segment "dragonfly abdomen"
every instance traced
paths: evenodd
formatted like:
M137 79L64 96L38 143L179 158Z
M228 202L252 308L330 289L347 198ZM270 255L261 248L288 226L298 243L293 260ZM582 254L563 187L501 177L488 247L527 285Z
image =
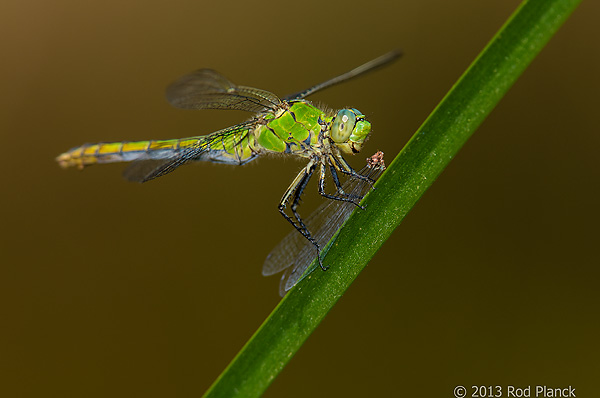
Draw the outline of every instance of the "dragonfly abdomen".
M173 156L174 153L198 143L202 137L190 137L192 138L165 140L157 140L130 142L119 142L87 144L72 149L58 156L56 159L60 166L64 168L73 167L83 168L88 165L117 162L125 162L140 159L164 159Z

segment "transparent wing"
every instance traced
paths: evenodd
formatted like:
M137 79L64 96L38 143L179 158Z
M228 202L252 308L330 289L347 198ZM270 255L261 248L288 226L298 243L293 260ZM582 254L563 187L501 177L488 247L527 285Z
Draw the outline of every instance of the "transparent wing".
M183 147L178 150L173 152L171 156L161 159L152 158L152 152L132 162L123 172L123 177L129 181L142 183L160 177L173 171L179 167L191 161L205 160L210 161L217 161L223 163L236 163L240 164L243 162L236 162L234 157L230 157L231 162L220 158L219 155L225 152L235 153L235 145L240 144L240 140L230 140L233 135L246 132L253 128L255 124L255 120L251 120L225 129L220 130L209 135L201 137L191 146ZM209 155L204 159L204 155Z
M304 98L316 92L348 80L391 63L403 55L400 50L394 50L368 62L348 72L311 87L303 91L286 96L283 100L292 100Z
M189 161L190 155L194 151L190 149L186 149L169 159L163 159L159 160L155 159L140 159L133 162L123 172L123 177L130 182L136 182L143 183L167 174Z
M216 71L209 69L201 69L180 78L168 86L166 92L167 101L175 107L185 109L223 109L240 110L252 112L260 112L278 107L282 101L274 94L267 91L249 87L235 85Z
M316 262L313 268L305 273L316 257L317 253L313 244L296 231L292 231L275 247L267 257L264 263L262 272L264 276L272 275L285 270L280 283L280 295L282 296L300 280L314 270L318 266ZM352 203L334 200L328 200L321 205L308 217L304 220L305 224L315 240L323 249L323 255L329 250L326 246L339 228L349 217L356 206ZM350 195L360 200L369 190L371 186L369 182L356 178L350 178L342 186L343 190ZM369 164L358 172L364 176L376 179L385 168L383 161L383 153L379 152L368 160Z

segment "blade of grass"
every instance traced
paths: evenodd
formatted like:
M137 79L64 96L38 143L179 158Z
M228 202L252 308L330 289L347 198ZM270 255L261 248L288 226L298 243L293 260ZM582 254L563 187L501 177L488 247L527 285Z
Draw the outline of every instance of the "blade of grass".
M290 291L206 393L208 397L260 396L292 357L329 311L376 252L498 102L576 7L582 0L525 0L484 49L411 139L377 183L377 189L370 194L366 200L368 211L355 212L340 232L335 243L327 254L325 261L332 268L327 272L314 272Z

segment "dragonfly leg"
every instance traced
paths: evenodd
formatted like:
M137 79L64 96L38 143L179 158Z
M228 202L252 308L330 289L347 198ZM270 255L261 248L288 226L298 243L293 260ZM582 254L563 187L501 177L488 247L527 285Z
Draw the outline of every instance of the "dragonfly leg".
M329 166L333 181L336 186L336 194L347 196L349 196L343 190L339 180L339 177L335 168L335 166L330 163L329 162ZM322 170L321 174L325 174ZM323 170L323 166L322 169Z
M312 165L305 173L293 195L292 202L290 207L295 219L300 226L306 233L311 241L313 240L301 217L297 210L302 194L314 172L316 166Z
M337 189L336 194L338 196L343 196L352 199L354 204L364 210L364 207L358 204L363 197L355 194L349 193L344 192L339 179L335 165L329 163L330 172L335 185ZM355 199L358 202L354 202Z
M361 180L366 181L372 186L376 182L371 178L356 172L347 162L340 154L335 156L331 156L337 169L343 173L350 176Z
M322 264L320 253L321 253L321 249L317 241L314 239L305 225L297 209L301 196L313 173L316 167L314 158L307 165L296 177L284 195L279 205L279 210L285 219L293 225L295 229L299 232L309 241L314 245L317 251L317 256L320 267L324 270L328 269ZM293 218L288 215L285 211L287 204L290 200L291 198L291 206L290 206L293 216Z
M337 174L332 173L334 181L338 180L337 181L336 185L338 185L338 192L341 191L341 194L338 196L329 194L325 192L325 168L323 164L321 164L319 180L319 185L318 183L319 191L320 195L324 197L329 199L341 201L348 202L360 207L360 205L354 201L352 197L341 190L341 186L339 186L339 178L337 178Z

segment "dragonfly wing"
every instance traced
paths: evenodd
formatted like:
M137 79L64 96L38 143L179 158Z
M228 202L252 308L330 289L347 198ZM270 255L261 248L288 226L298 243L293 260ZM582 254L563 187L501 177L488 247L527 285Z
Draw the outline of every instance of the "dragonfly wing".
M395 50L387 53L360 66L350 71L309 88L303 91L286 96L284 99L289 101L290 100L302 99L316 92L348 80L386 65L399 58L403 53L399 50Z
M178 140L182 144L168 156L157 158L153 152L149 152L138 158L129 165L123 173L124 178L133 182L145 182L162 176L191 161L207 161L230 164L242 165L256 158L259 155L251 150L249 136L250 132L255 126L256 120L252 120L218 131L206 136Z
M123 176L127 181L143 183L167 174L173 171L180 166L188 162L199 151L191 149L187 149L168 159L159 159L143 158L133 162L123 171Z
M262 271L263 276L270 276L292 267L296 256L306 244L303 236L294 230L286 235L270 253L265 260Z
M168 86L166 92L166 97L169 103L175 107L185 109L225 109L240 110L252 112L260 112L276 108L281 104L281 100L274 94L265 90L236 85L217 72L211 69L201 69L182 77Z

